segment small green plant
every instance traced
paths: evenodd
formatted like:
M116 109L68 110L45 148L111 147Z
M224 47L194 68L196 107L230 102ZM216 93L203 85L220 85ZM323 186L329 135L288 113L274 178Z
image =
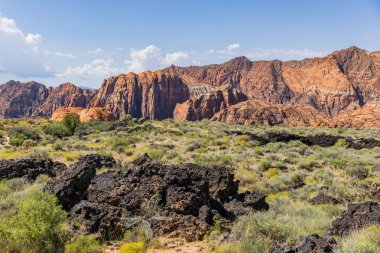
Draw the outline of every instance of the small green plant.
M101 244L97 240L90 236L77 236L73 241L66 245L65 249L65 253L100 253L102 252L102 248Z
M141 253L145 252L144 243L145 242L136 242L134 243L126 243L121 246L118 252L119 253Z

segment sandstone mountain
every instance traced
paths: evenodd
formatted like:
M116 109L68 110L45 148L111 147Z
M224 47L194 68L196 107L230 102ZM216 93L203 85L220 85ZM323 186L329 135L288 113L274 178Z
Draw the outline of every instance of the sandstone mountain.
M14 81L10 81L0 86L0 117L7 118L11 118L28 117L32 116L34 111L38 109L47 98L49 93L48 89L42 84L35 82L22 83Z
M14 81L10 81L0 86L0 118L13 118L37 116L41 116L50 117L56 109L66 107L87 107L89 103L96 93L96 91L78 88L74 85L69 83L63 84L55 88L47 88L42 84L35 82L22 83Z
M57 108L74 107L104 107L118 118L126 114L130 114L135 117L146 117L152 119L161 119L170 118L191 120L212 119L234 124L254 124L308 126L319 126L378 127L380 96L380 53L371 52L355 47L350 48L334 52L324 57L307 59L299 61L251 61L245 57L238 57L224 63L204 66L177 67L173 66L157 71L146 71L139 74L130 73L112 77L104 80L99 90L82 89L70 84L64 84L56 88L49 88L34 82L23 84L12 81L0 87L0 117L50 116ZM366 120L370 123L362 123Z
M42 105L35 111L33 112L33 116L47 116L47 117L51 116L53 112L60 108L73 107L87 107L90 102L96 94L96 90L83 89L76 86L70 83L66 83L61 85L56 88L49 88L49 95Z

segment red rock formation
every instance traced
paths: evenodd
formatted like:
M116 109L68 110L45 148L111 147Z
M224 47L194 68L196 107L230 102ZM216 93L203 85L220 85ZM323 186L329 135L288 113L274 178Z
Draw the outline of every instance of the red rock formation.
M355 113L357 121L345 125L358 125L360 114L373 115L373 121L377 120L377 110L362 109L371 104L375 105L380 103L380 53L376 52L371 53L356 47L333 52L325 57L308 59L297 61L256 61L252 62L245 57L239 57L224 63L205 66L176 67L172 66L161 71L123 74L115 77L111 77L104 81L99 91L83 90L69 84L48 90L43 86L35 83L23 84L12 82L16 85L6 84L0 87L0 117L19 117L35 115L49 116L51 112L61 107L105 107L118 118L123 115L130 114L135 117L147 117L153 119L163 119L172 117L179 119L198 120L211 117L227 122L244 124L262 122L266 124L281 124L323 126L328 121L332 124L344 125L344 121L350 122L348 115ZM225 93L219 88L227 84L237 88L240 92ZM251 101L242 102L245 94ZM376 126L376 122L369 124Z
M49 88L49 95L43 103L37 110L33 112L33 116L45 116L49 117L55 111L59 108L76 107L87 107L90 102L96 94L96 90L82 89L70 83L66 83L54 88Z
M109 78L104 81L96 96L90 104L90 107L104 107L108 109L118 118L126 114L130 114L135 117L145 117L153 119L163 119L172 117L175 105L185 101L190 97L189 89L179 77L173 74L157 71L155 72L147 71L137 75L133 73L125 74Z
M74 113L79 115L80 117L80 121L83 122L87 122L93 119L101 120L106 121L110 121L115 120L115 117L111 112L104 108L94 107L96 108L89 108L71 107L69 108L60 108L53 113L51 119L52 120L60 121L63 120L65 116Z
M319 112L313 107L309 105L296 105L286 104L288 105L270 104L264 101L252 100L248 100L229 107L221 111L214 115L211 120L224 122L230 124L255 125L265 125L269 126L278 125L322 127L329 126L328 122L324 114Z
M333 127L338 127L361 128L380 128L380 107L375 108L369 107L366 107L356 110L351 113L343 114L337 117L332 119L330 125Z
M213 115L221 110L225 109L230 106L235 104L246 100L248 97L238 90L231 86L227 86L222 88L215 91L211 91L205 94L199 96L195 98L192 98L183 103L180 103L176 105L173 115L173 118L179 120L200 120L205 118L210 119Z
M32 116L33 112L45 101L48 96L48 89L42 84L35 82L22 83L14 81L10 81L0 86L0 117L5 118L12 118L27 117Z

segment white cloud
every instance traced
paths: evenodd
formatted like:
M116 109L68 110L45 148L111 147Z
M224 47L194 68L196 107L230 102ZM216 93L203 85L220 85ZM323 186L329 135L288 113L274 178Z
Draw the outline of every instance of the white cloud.
M324 55L324 52L318 51L313 51L306 49L302 50L292 49L256 49L246 53L246 56L249 57L253 58L253 60L258 59L297 59L311 57L319 57Z
M238 55L240 53L238 52L241 47L242 46L238 43L233 43L222 49L211 49L205 52L207 53L205 54L212 55L212 57L216 57L220 59L227 59Z
M104 50L100 48L96 48L95 50L86 51L88 52L85 54L90 55L98 54L104 52Z
M51 52L47 50L45 50L44 53L46 55L51 55L59 57L68 58L73 59L77 57L75 55L70 53L56 52Z
M19 77L44 77L52 75L46 70L39 53L39 48L42 41L42 36L38 34L31 34L33 33L26 34L17 27L15 20L6 17L0 16L0 45L1 67L0 72L15 75Z
M227 48L228 51L231 51L239 49L241 47L240 44L236 43L232 43L234 44L230 44Z
M182 51L177 51L172 53L168 53L164 55L159 48L154 45L150 45L143 49L131 49L130 55L130 59L124 61L128 66L128 71L136 72L140 72L146 70L154 70L166 67L173 64L183 66L189 65L198 63L197 61L191 57L190 53Z
M81 66L72 67L68 67L65 71L61 72L56 75L58 77L77 77L86 78L90 76L96 76L100 77L105 78L110 75L113 75L118 74L119 70L111 65L114 63L113 59L96 59L88 63L86 63Z

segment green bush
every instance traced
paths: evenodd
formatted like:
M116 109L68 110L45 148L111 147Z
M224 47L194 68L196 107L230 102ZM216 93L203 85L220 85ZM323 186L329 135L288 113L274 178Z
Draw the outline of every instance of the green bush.
M260 160L260 165L259 165L261 170L268 170L272 165L272 164L271 160L270 160L266 158Z
M100 243L97 240L90 236L78 236L78 237L74 239L74 241L66 245L65 249L65 253L101 253L102 251L102 247Z
M14 146L20 146L23 144L25 140L29 140L36 141L36 142L40 140L40 137L37 132L33 129L25 127L13 127L8 130L8 132L10 140L10 144Z
M66 217L66 214L57 203L56 197L40 190L31 190L26 197L21 200L17 205L17 212L5 221L0 228L0 240L3 244L3 249L6 253L8 251L23 252L61 252L68 237L68 231L63 223Z
M144 242L136 242L134 243L126 243L122 245L118 252L121 253L141 253L145 252L144 246Z
M89 121L81 123L76 129L77 134L78 132L93 133L97 131L101 132L105 132L110 131L115 124L115 122L113 121L105 121L103 120L93 119Z
M24 141L22 145L23 148L27 149L32 147L37 146L37 142L33 140L28 139Z
M59 138L67 137L72 135L72 134L68 128L61 122L55 122L46 126L45 126L44 130L45 134L46 134Z
M342 253L376 253L380 252L380 225L373 225L369 227L358 231L353 232L348 236L342 240L340 244L341 246Z
M294 202L290 200L277 199L269 202L270 207L268 212L258 212L248 215L240 217L238 221L234 226L232 231L233 235L243 240L246 239L254 238L258 240L267 239L279 243L291 244L297 241L300 237L315 233L322 235L331 225L333 218L332 214L335 210L328 209L323 207L316 207L310 204L303 202Z
M63 120L63 125L67 127L73 136L75 129L79 126L80 122L80 118L78 114L74 113L73 113L66 115Z

